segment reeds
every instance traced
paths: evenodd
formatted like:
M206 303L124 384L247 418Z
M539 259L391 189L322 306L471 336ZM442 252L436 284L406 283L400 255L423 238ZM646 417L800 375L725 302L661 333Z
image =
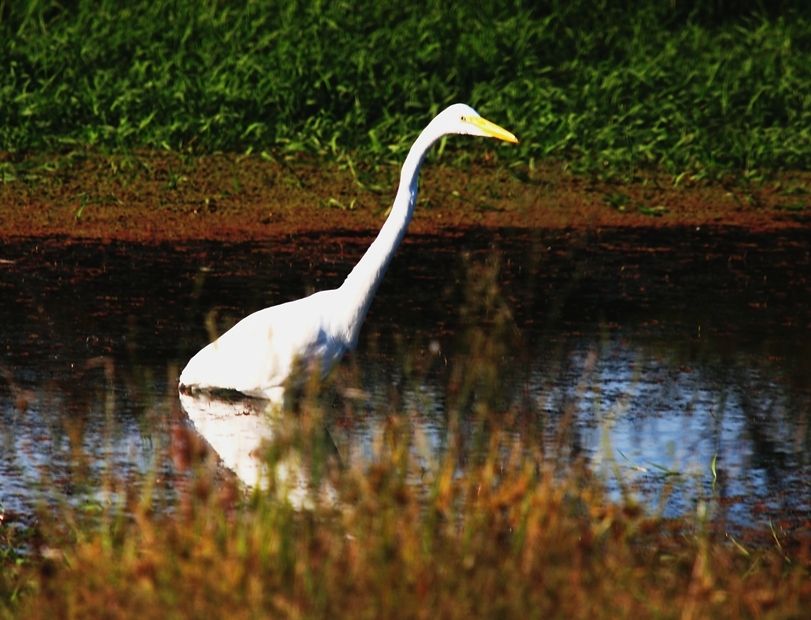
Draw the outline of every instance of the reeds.
M460 470L454 448L429 470L413 456L419 440L404 418L392 418L369 463L342 468L319 466L335 493L328 502L313 494L313 508L298 512L272 494L257 491L242 499L201 469L176 512L155 512L145 496L131 495L127 517L106 518L68 538L53 519L47 525L47 554L30 557L16 568L4 561L3 588L5 615L32 618L308 617L387 618L553 617L580 618L654 617L798 617L811 598L809 541L788 547L743 548L696 526L688 520L668 520L648 515L636 505L609 502L600 482L579 466L562 475L532 448L508 433L492 433L484 453ZM313 445L310 432L321 428L320 412L307 406L294 416L296 432L282 432L269 454L271 468L290 451Z

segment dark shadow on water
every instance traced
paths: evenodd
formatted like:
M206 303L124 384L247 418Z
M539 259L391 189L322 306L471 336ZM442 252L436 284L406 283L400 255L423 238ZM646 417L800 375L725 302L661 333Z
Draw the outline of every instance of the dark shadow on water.
M357 351L338 368L327 391L327 427L344 462L367 459L388 419L403 416L436 455L454 441L464 448L459 464L473 457L488 429L497 426L541 444L545 454L563 464L586 457L618 493L630 491L669 515L694 511L698 502L713 502L720 517L743 525L771 519L798 520L811 514L811 260L806 236L801 233L754 235L736 229L545 231L491 230L407 237L374 302ZM298 237L266 244L221 244L143 245L80 243L61 239L7 242L0 251L0 351L0 442L0 508L19 511L53 492L73 502L97 501L106 476L134 480L142 472L157 472L168 496L186 478L173 445L174 429L186 420L176 392L176 377L186 360L215 333L254 310L339 284L366 247L370 236L338 231L328 237Z

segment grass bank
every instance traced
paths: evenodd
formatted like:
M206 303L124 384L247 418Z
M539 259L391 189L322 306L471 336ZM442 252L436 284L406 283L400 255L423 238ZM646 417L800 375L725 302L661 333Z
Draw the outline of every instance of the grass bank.
M359 7L345 3L116 2L112 1L63 3L44 0L28 3L0 2L0 124L0 146L7 164L32 151L67 151L89 147L119 152L142 147L200 152L313 152L328 158L356 157L370 161L399 160L418 130L434 112L452 101L467 101L523 138L519 148L498 151L509 163L557 159L582 172L625 175L639 167L705 176L807 168L811 159L811 20L806 3L644 2L622 7L610 2L483 2L455 4L381 2Z

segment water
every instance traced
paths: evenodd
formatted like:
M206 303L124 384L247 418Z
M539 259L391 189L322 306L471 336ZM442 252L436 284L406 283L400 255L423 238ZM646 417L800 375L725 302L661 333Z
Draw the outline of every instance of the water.
M694 229L575 232L480 231L461 235L407 237L374 302L357 352L337 370L327 430L343 460L366 459L391 415L407 416L429 451L438 456L449 442L449 418L459 415L458 432L469 440L480 427L479 406L503 413L508 432L537 439L560 462L587 458L618 494L624 487L664 514L688 514L703 497L721 497L726 517L740 524L807 519L811 511L811 309L811 249L802 233L761 234ZM81 505L109 497L108 476L138 482L142 472L156 471L167 490L185 482L176 454L176 430L188 424L174 387L179 368L207 339L206 324L228 325L252 310L338 285L369 242L366 236L339 232L327 238L303 237L260 244L133 245L70 242L63 239L7 242L0 251L0 351L0 510L24 516L35 505L57 499ZM356 415L345 417L341 394L350 394Z

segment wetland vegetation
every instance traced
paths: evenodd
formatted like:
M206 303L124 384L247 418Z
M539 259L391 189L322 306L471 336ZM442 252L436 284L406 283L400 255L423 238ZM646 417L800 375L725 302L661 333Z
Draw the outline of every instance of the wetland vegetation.
M2 320L0 379L0 617L731 617L800 617L811 603L811 514L808 359L809 253L807 242L811 147L811 13L805 2L477 3L165 2L0 2L0 203ZM431 113L456 100L468 102L522 139L515 150L448 140L433 153L411 238L382 291L359 352L280 420L263 452L271 488L246 492L218 462L186 420L175 390L178 369L212 329L262 306L338 283L382 220L404 152ZM299 463L310 479L305 509L291 508L279 464ZM653 457L634 445L669 431L677 434ZM677 456L680 442L695 450L700 469L688 472ZM624 443L610 443L625 423Z

